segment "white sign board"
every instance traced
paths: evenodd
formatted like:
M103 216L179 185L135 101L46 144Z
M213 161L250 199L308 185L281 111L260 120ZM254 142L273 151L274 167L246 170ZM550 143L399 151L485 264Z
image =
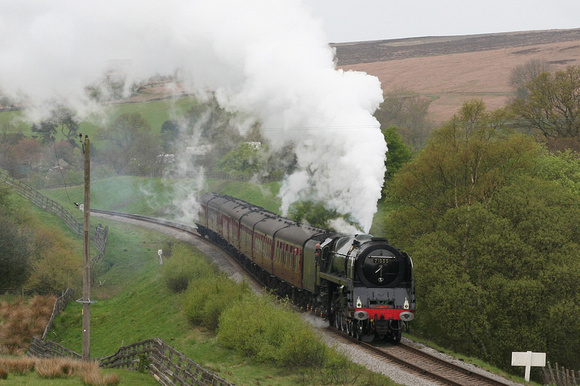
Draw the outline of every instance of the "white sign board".
M163 264L163 260L162 257L163 253L162 249L159 249L158 252L159 259L159 263L162 265Z
M537 367L544 367L546 363L546 353L534 353L530 351L525 352L512 352L512 357L511 366L525 366L525 381L529 382L530 375L530 371L532 366Z

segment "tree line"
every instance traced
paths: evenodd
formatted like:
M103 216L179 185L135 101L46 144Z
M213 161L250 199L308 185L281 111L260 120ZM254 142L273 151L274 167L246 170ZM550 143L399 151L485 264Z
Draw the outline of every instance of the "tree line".
M409 252L414 261L417 296L417 317L414 322L414 331L450 349L480 358L507 370L511 370L510 361L512 351L547 352L549 360L574 368L580 367L580 206L580 66L549 73L539 62L532 62L513 70L512 85L517 85L514 96L505 107L490 112L479 99L467 101L449 122L432 131L425 144L410 157L408 152L387 154L387 167L392 167L385 184L385 197L389 210L383 213L386 233L393 244ZM383 127L384 133L399 136L394 148L409 148L396 127Z

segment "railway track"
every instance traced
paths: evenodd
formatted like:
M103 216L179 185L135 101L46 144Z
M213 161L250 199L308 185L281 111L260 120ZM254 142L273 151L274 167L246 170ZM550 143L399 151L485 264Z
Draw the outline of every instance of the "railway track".
M468 385L471 386L500 386L512 385L508 382L495 379L484 374L473 371L444 359L409 345L402 342L396 345L388 343L370 344L360 341L344 332L340 331L333 327L327 327L331 333L349 341L358 344L361 348L375 356L398 364L411 370L421 376L435 381L440 384L462 386Z
M328 327L327 331L336 336L349 341L374 356L400 365L423 377L444 385L468 385L473 386L496 385L511 385L506 381L501 381L470 370L406 344L393 345L388 343L372 344L365 343L347 334L332 327ZM101 210L91 209L92 213L109 216L113 218L119 217L162 226L186 232L199 237L197 227L171 221L150 217L132 214ZM242 269L242 265L237 265L237 269ZM227 260L237 261L231 258Z

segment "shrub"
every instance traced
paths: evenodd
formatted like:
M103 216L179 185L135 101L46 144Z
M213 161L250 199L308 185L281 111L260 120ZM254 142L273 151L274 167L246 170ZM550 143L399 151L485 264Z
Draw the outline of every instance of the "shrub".
M249 292L249 287L246 283L238 284L219 273L217 276L205 278L190 282L189 287L182 301L182 305L185 315L192 324L205 327L212 331L216 331L219 319L222 313L226 307L234 302L239 301L243 296Z
M312 328L286 306L274 306L269 297L245 296L241 301L234 304L222 313L220 321L218 335L220 342L225 346L254 357L259 361L276 363L285 367L304 366L322 366L327 356L328 349L324 344L315 334Z
M167 287L174 292L181 292L186 290L189 282L200 278L214 276L215 270L211 264L206 260L205 256L188 245L184 244L177 244L172 249L172 257L166 260L163 267L162 274L163 279Z

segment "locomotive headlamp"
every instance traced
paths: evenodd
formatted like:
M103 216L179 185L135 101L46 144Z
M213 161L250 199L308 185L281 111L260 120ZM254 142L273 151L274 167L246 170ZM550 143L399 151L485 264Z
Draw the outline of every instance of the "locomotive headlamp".
M408 312L402 312L400 315L401 320L406 321L406 322L410 321L414 319L414 313L410 312L406 311Z

